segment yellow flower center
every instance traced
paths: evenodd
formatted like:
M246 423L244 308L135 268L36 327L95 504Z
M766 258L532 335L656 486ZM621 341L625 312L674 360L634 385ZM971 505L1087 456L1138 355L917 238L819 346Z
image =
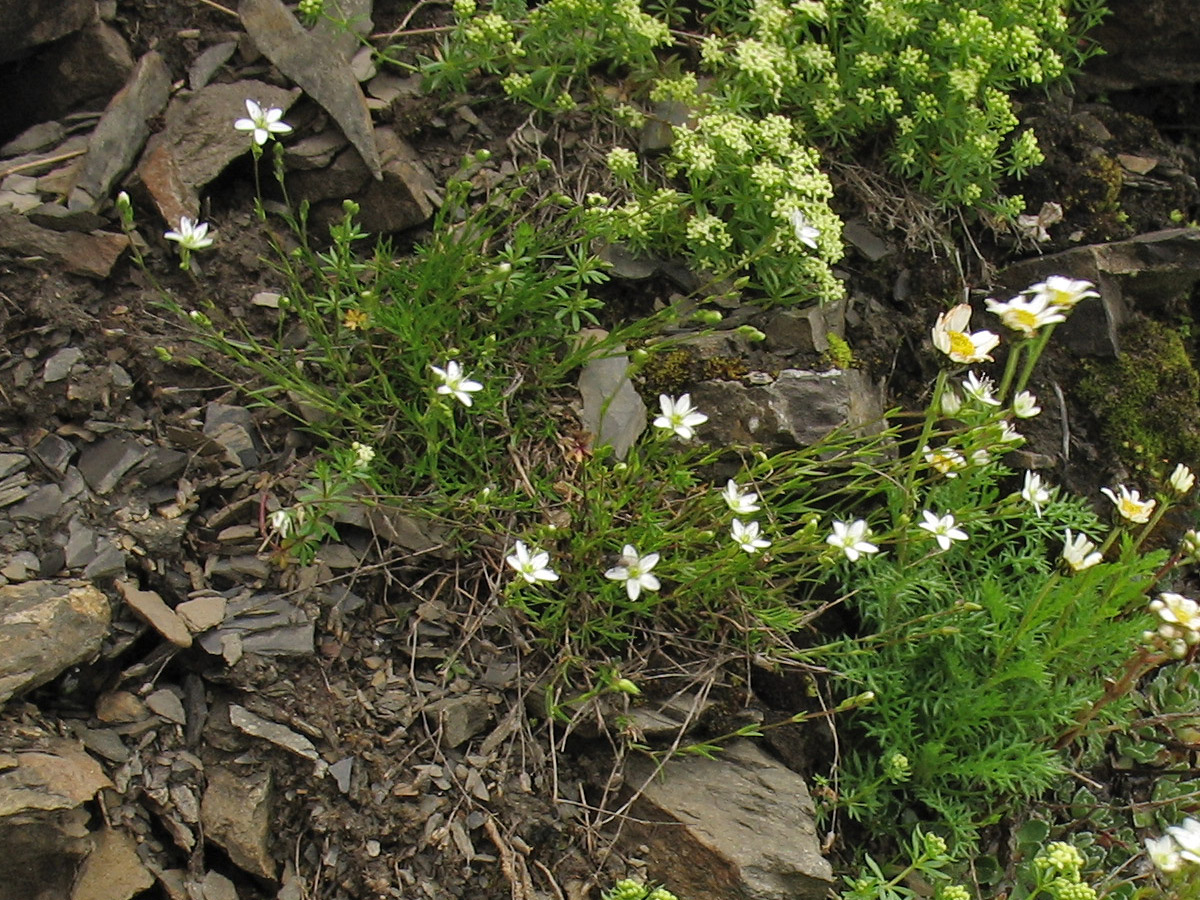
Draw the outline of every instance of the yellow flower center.
M1019 309L1010 311L1010 315L1012 319L1014 329L1030 333L1037 329L1039 322L1037 315L1027 310Z
M950 356L953 358L957 356L968 357L973 357L976 353L976 349L974 344L969 335L963 332L953 331L949 331L948 334L950 346Z

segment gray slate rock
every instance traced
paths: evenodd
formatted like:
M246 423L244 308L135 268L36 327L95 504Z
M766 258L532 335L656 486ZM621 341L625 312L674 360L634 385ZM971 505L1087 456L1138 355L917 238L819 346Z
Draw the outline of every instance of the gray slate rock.
M371 173L377 180L383 177L379 152L376 146L369 109L362 91L340 48L350 46L343 38L325 31L307 32L280 0L240 0L238 13L247 32L258 48L285 76L300 86L307 95L327 111L358 151Z
M31 739L26 736L32 728L25 728L18 746L7 733L3 739L5 750L0 756L0 841L5 851L0 856L0 896L14 900L69 897L78 864L91 849L87 828L91 814L84 806L100 789L113 787L98 763L89 756L80 743L43 734Z
M653 879L666 884L679 896L699 900L822 900L832 887L832 867L821 855L814 817L814 808L804 780L749 741L735 740L715 759L691 758L670 760L656 778L654 762L645 758L632 758L626 773L626 783L645 787L622 831L622 840L632 847L645 844L650 852L641 854Z
M84 209L97 212L109 202L117 182L131 167L150 133L149 123L166 107L171 84L171 75L166 63L156 51L150 51L140 59L127 83L108 105L93 134L74 188L68 198L68 208L72 210Z
M824 373L785 368L774 381L761 385L730 381L710 381L699 384L692 391L693 404L710 417L698 431L702 438L716 444L762 444L767 451L809 446L823 438L836 428L847 425L871 434L884 429L883 389L860 370L832 370Z
M111 621L111 610L106 596L93 586L76 582L33 581L0 587L0 705L13 696L49 682L67 668L90 659L98 653Z
M97 444L88 447L81 453L78 467L89 487L98 494L106 494L113 490L127 472L145 458L148 452L137 440L127 435L118 435L104 440Z
M58 39L77 31L95 18L96 12L94 0L0 0L0 64L20 58L34 48Z
M259 443L257 439L253 418L247 409L215 402L209 404L206 409L203 434L224 448L226 460L234 465L245 468L253 468L258 465L260 457Z
M226 767L206 767L207 783L201 805L201 819L206 837L226 851L234 864L257 877L274 880L278 870L270 849L270 835L273 813L274 794L270 770L241 776Z
M1131 308L1153 311L1180 300L1186 303L1194 286L1200 281L1200 230L1180 228L1142 234L1128 240L1078 247L1057 253L1022 261L1009 266L1000 274L1001 293L993 294L1002 300L1052 275L1059 275L1090 281L1095 285L1102 298L1086 300L1078 304L1066 322L1058 326L1054 337L1075 354L1112 357L1120 352L1119 330L1128 318Z
M40 257L50 264L73 274L102 279L108 277L114 265L129 244L125 235L99 231L87 234L66 233L40 227L21 215L0 210L0 247L22 257Z

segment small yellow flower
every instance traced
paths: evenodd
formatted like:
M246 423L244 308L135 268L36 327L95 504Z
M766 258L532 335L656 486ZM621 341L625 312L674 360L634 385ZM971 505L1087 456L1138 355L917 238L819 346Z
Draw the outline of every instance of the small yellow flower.
M342 324L347 330L354 331L365 330L369 327L370 321L370 317L365 311L358 309L348 309L344 315Z

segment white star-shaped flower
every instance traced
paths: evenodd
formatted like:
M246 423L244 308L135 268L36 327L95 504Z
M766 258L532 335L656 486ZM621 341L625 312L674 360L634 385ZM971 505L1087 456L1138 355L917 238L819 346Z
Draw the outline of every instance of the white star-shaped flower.
M721 495L731 511L740 515L746 515L760 510L758 503L758 494L750 491L742 492L734 479L729 479Z
M797 241L814 250L818 249L817 240L820 236L820 230L810 224L803 212L797 209L792 211L789 215L789 220Z
M1012 407L1012 412L1015 417L1024 419L1036 417L1041 412L1041 408L1037 403L1037 397L1028 391L1022 391L1013 398Z
M484 385L467 378L460 364L455 360L450 360L444 369L436 366L429 366L442 383L435 389L437 393L445 395L452 395L464 405L468 407L472 406L473 400L470 394L482 390Z
M992 379L987 376L979 376L972 370L962 384L963 390L968 397L983 405L990 406L1000 406L1000 401L993 396L995 385Z
M536 584L540 582L552 582L559 579L559 575L549 567L549 553L538 550L530 550L522 541L517 541L514 546L514 552L506 557L506 561L512 569L529 584Z
M772 542L760 537L760 527L758 521L752 521L744 524L740 519L734 519L731 528L731 537L740 547L744 551L749 554L753 554L763 549L770 547Z
M287 134L293 130L291 126L281 120L284 112L279 108L274 107L264 110L254 100L246 99L245 104L249 118L238 118L233 125L235 129L252 133L253 140L257 145L262 146L276 134Z
M208 224L193 220L186 216L181 216L178 230L169 230L164 233L165 240L177 242L181 248L190 251L196 251L204 249L212 245L214 241L207 236Z
M1041 507L1052 499L1052 490L1043 485L1040 475L1027 470L1024 477L1024 484L1019 496L1034 507L1036 515L1041 516Z
M826 539L826 543L841 550L850 562L855 562L864 554L872 554L878 552L879 548L867 540L871 536L866 520L860 519L848 524L841 521L835 521L832 526L833 531Z
M659 561L660 557L659 553L651 553L641 557L634 546L628 544L623 547L620 565L610 568L604 573L606 578L623 582L628 596L630 600L637 600L643 588L648 591L658 591L661 586L659 579L650 572Z
M708 420L707 416L692 408L690 394L684 394L677 399L662 393L659 398L661 413L654 421L653 426L671 431L684 440L690 440L694 435L694 428Z
M922 512L924 522L918 523L918 527L927 531L935 537L942 550L948 550L954 541L961 541L969 539L967 533L956 527L956 521L954 516L948 513L940 517L928 510Z

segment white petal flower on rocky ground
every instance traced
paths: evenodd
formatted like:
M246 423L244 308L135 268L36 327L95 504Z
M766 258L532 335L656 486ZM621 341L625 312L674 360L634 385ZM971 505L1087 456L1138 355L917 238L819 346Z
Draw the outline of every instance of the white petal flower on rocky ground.
M1014 397L1012 405L1012 412L1015 417L1024 419L1035 417L1041 413L1041 408L1037 403L1037 397L1028 391L1022 391Z
M771 546L772 542L760 537L760 527L758 521L752 521L744 524L740 519L734 519L731 528L731 537L743 551L752 554Z
M649 591L658 591L661 585L659 579L650 572L659 561L661 555L653 552L642 557L633 545L624 545L620 565L608 569L604 574L606 578L623 582L628 596L630 600L637 600L642 589Z
M934 346L949 357L953 362L968 364L991 360L990 352L999 344L999 336L989 331L969 332L971 309L970 304L962 303L939 315L931 333Z
M283 113L281 109L274 107L265 110L254 100L246 99L245 104L248 117L237 119L234 123L234 129L251 132L253 140L257 145L262 146L276 134L287 134L293 130L291 126L281 120Z
M1099 298L1099 294L1094 290L1095 286L1090 282L1083 280L1075 280L1062 276L1050 276L1045 281L1033 285L1023 292L1037 298L1044 298L1050 304L1069 311L1082 300L1090 298Z
M659 398L661 413L654 421L653 426L671 431L684 440L693 438L695 427L708 421L708 416L694 409L691 404L690 394L684 394L676 399L662 393Z
M957 523L954 516L950 512L940 517L928 510L922 511L923 522L918 523L918 527L927 531L934 537L942 550L948 550L954 541L963 541L968 539L967 533L956 527Z
M847 524L841 521L835 521L832 526L832 533L826 537L826 543L842 551L850 562L856 562L862 555L877 553L880 549L868 540L871 536L867 523L863 518Z
M729 479L721 494L722 497L731 511L739 515L747 515L760 510L758 503L758 494L750 491L742 492L734 479Z
M1047 325L1061 323L1067 319L1062 306L1052 303L1047 294L1040 293L1028 297L1019 295L1006 302L1002 302L991 299L984 301L987 309L998 316L1006 327L1019 332L1026 338L1033 337L1039 329Z
M213 244L213 240L207 236L208 224L193 220L186 216L181 216L178 230L169 230L164 233L164 239L178 243L180 247L189 251L197 251L209 247Z
M1147 522L1156 505L1156 500L1142 500L1138 491L1129 489L1124 485L1118 485L1119 494L1106 487L1101 489L1101 493L1108 497L1115 505L1121 517L1132 523L1143 524Z
M437 394L452 395L464 405L468 407L472 406L473 400L470 394L482 390L483 385L468 378L464 372L459 362L452 360L443 368L430 365L431 370L442 382L436 389Z
M1000 406L1000 401L993 396L995 385L992 379L987 376L979 376L973 370L962 383L963 390L968 397L983 405L990 406Z
M514 546L514 552L506 558L507 564L521 577L529 584L558 581L559 577L549 566L549 555L546 551L530 550L524 542L518 540Z
M1026 471L1020 496L1034 507L1036 515L1041 516L1041 507L1052 499L1052 491L1042 483L1040 475L1030 471Z

